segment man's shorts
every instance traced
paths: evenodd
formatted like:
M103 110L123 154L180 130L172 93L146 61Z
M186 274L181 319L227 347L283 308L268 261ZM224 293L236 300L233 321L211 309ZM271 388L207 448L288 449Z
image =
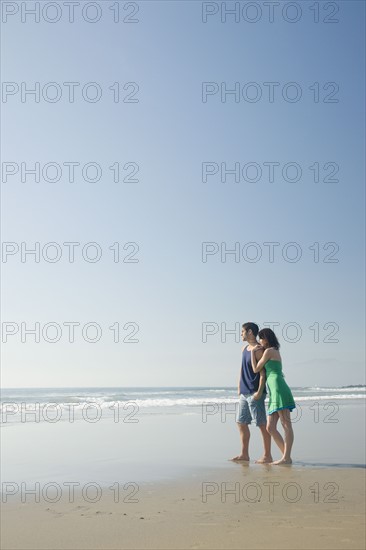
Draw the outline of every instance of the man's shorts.
M265 425L267 420L266 417L265 400L266 394L262 394L262 397L258 400L254 400L252 394L240 394L239 401L239 407L236 419L237 423L247 424L251 424L252 420L255 422L256 426Z

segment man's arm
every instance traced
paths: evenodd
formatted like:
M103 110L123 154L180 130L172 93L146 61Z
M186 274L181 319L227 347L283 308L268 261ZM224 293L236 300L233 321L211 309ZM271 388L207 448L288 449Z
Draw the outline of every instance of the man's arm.
M266 376L265 369L262 369L260 372L260 377L258 390L253 394L253 399L257 400L261 398L265 387L266 381Z
M241 369L240 367L240 371L238 383L238 394L239 396L241 392L240 391L241 374ZM242 352L243 352L246 346L243 346L242 348Z

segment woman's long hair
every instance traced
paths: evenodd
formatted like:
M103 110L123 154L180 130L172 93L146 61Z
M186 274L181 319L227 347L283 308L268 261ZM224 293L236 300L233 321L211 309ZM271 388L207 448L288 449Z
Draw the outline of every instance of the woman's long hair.
M269 347L272 347L278 350L279 350L280 346L279 342L274 332L269 328L262 328L258 333L258 338L261 338L267 340Z

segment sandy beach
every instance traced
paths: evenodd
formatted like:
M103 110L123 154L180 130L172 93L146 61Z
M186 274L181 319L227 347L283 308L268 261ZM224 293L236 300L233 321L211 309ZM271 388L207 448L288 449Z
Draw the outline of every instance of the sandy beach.
M365 406L363 399L350 398L331 402L328 397L315 408L313 399L302 402L301 415L294 416L295 442L292 467L254 464L263 451L259 432L253 426L250 448L251 463L235 463L230 460L239 450L239 438L231 403L215 414L206 415L207 405L139 408L135 423L118 421L110 415L93 424L79 417L75 422L61 421L54 423L29 421L4 423L2 427L1 548L9 549L200 549L363 549L365 539L365 474L364 437L358 437L353 427L357 421L360 435L364 433ZM279 458L278 450L273 446L273 458Z
M363 549L365 545L365 470L361 468L306 468L229 464L227 468L204 471L199 469L188 478L162 483L148 483L121 487L119 492L103 488L98 502L92 502L97 491L75 492L74 502L70 502L69 491L65 488L59 501L55 503L48 502L40 493L40 503L34 502L35 497L28 495L22 504L20 492L2 503L2 549L169 549L237 549L241 548L256 549ZM53 497L49 492L48 501Z

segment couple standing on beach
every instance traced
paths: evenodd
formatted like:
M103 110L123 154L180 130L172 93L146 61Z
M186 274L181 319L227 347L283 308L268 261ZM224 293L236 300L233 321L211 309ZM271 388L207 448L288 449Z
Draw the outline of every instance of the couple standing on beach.
M290 415L290 413L296 406L290 389L285 381L282 371L282 363L279 351L280 345L274 332L268 328L260 329L255 323L249 322L242 325L242 340L249 344L242 349L242 362L238 387L239 401L239 408L236 420L239 428L242 446L241 454L233 458L234 461L249 461L249 444L250 434L249 425L253 419L260 429L263 441L264 455L255 463L268 463L278 465L291 464L291 450L294 438ZM271 453L271 440L272 436L282 454L282 458L274 462ZM269 391L268 417L266 417L265 401L266 393L266 381ZM284 440L277 428L278 419L280 420L284 431Z

